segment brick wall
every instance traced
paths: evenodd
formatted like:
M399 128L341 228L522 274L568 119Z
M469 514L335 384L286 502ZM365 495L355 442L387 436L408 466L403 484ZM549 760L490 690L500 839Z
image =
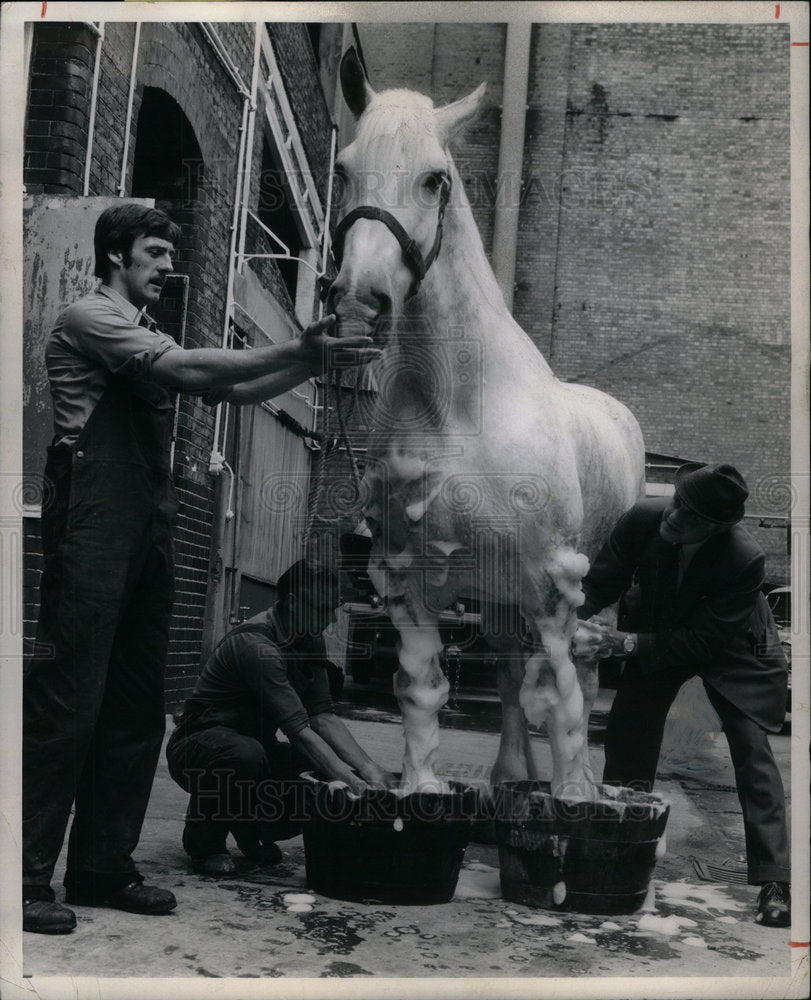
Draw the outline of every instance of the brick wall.
M56 24L37 25L34 35L31 60L28 111L25 133L25 182L29 193L81 193L88 135L90 102L96 41L92 31L82 24Z
M730 460L740 468L752 487L751 511L787 514L775 505L774 480L787 481L789 465L789 237L788 28L783 26L657 25L541 26L534 28L528 137L514 312L561 377L594 385L622 399L638 417L648 450L706 461ZM770 575L786 573L783 533L771 531L759 539L768 550Z

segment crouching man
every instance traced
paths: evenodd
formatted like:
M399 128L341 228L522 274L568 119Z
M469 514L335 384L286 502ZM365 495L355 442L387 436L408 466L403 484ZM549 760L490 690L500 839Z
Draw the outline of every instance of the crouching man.
M283 856L275 842L296 836L300 831L295 810L300 803L298 774L314 769L327 779L343 781L357 794L369 786L389 788L395 783L394 776L375 763L361 748L331 707L322 632L332 621L339 600L337 578L331 570L297 562L278 579L278 602L270 609L232 629L212 652L166 748L171 777L190 794L182 843L196 871L213 877L232 876L237 867L225 844L231 832L243 856L262 864L277 864ZM280 729L289 742L276 739Z

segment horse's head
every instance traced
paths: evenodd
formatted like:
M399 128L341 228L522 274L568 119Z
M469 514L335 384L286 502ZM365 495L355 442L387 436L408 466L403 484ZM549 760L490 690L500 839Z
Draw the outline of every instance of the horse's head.
M336 163L336 183L341 214L333 245L340 270L328 294L328 310L337 314L340 334L365 333L384 341L386 328L415 290L441 249L443 215L451 194L452 163L447 148L448 141L477 113L484 93L484 84L466 98L436 110L430 99L408 90L391 90L377 94L370 86L353 48L342 59L341 80L344 97L358 121L356 139L341 152Z

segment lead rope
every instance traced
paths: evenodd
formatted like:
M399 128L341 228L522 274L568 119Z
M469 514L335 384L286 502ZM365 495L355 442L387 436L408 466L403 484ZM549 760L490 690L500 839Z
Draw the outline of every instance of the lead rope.
M353 447L347 429L341 401L342 375L340 370L336 370L336 409L339 425L339 441L343 441L349 458L353 482L357 498L360 500L361 477ZM356 369L356 383L355 392L357 392L358 373Z
M341 401L342 373L338 368L327 373L324 384L323 427L323 439L316 463L315 476L315 485L305 531L305 544L309 541L323 498L326 478L325 473L326 460L335 445L343 442L348 455L353 484L358 500L361 492L361 476L354 450L347 429ZM329 427L332 399L339 423L338 434L333 437ZM356 383L355 392L359 391Z
M315 484L309 509L305 531L304 544L305 552L308 547L312 533L317 512L320 510L323 495L325 478L324 472L327 455L332 450L331 437L329 433L329 402L330 398L329 385L330 373L326 374L323 387L322 430L322 439L316 462L315 475Z

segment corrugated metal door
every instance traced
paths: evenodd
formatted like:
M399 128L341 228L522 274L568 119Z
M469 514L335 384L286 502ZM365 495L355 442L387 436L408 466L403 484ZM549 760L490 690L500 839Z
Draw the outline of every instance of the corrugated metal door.
M310 469L310 454L299 437L283 426L267 407L254 406L243 410L240 443L239 501L237 512L237 557L235 561L241 574L260 582L275 585L280 574L301 554L307 515L307 498ZM292 408L287 396L280 403L288 413ZM295 417L303 422L306 416L302 412Z

